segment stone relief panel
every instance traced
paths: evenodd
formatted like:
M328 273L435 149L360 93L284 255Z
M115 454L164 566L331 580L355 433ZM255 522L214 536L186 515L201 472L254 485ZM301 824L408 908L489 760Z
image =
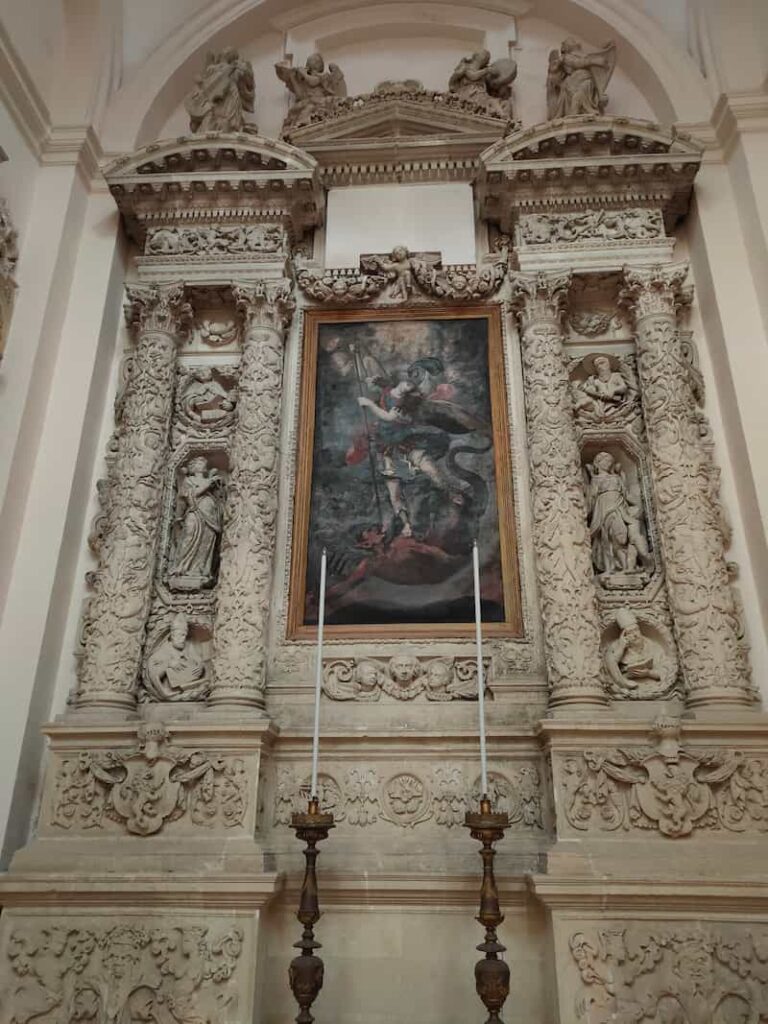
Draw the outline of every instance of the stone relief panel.
M230 921L195 920L185 916L174 924L172 914L161 918L127 916L102 923L95 917L46 918L43 924L13 923L6 949L8 985L1 999L9 1022L45 1024L132 1024L145 1021L166 1024L202 1024L203 1020L231 1024L238 1020L238 970L244 942L244 932Z
M438 826L451 828L463 824L465 812L480 801L480 783L473 771L464 765L438 765L418 772L377 767L359 768L334 767L319 776L318 786L321 808L333 813L336 821L360 828L382 821L407 830L428 821ZM494 809L508 813L513 827L520 831L541 832L544 828L540 771L534 763L509 768L505 773L493 772L489 773L489 787ZM310 777L295 766L279 766L273 819L276 826L289 826L292 813L305 810L309 796Z
M609 612L609 622L603 634L601 645L606 670L607 684L612 696L619 699L660 699L671 695L676 687L678 668L674 639L670 628L646 610L635 612L632 608L620 607Z
M138 726L136 745L128 748L85 751L61 758L56 765L49 820L54 830L100 833L107 831L146 837L159 834L171 823L182 819L188 829L236 828L243 824L248 802L248 780L245 762L238 757L172 746L168 729L161 723L149 723Z
M664 238L665 232L661 210L657 208L632 208L619 210L597 209L566 213L531 213L521 215L517 228L517 244L527 247L548 245L560 248L567 246L579 247L583 243L604 245L611 242L633 242Z
M615 922L608 926L593 925L569 935L569 949L580 978L574 1005L575 1018L584 1024L613 1024L617 1022L668 1022L672 1024L751 1024L768 1019L768 930L764 926L724 923Z
M150 630L145 649L145 655L138 696L139 703L197 701L204 700L210 692L212 684L211 665L211 630L209 624L191 620L182 612L177 612L170 620L156 629Z
M400 701L413 700L419 697L432 701L448 701L460 699L477 699L478 685L476 658L468 657L419 656L402 651L388 658L367 657L326 659L323 668L323 690L330 699L338 701L379 701L383 694ZM491 667L491 658L484 659L484 675L487 695L492 698L492 692L487 684Z
M250 261L255 256L263 255L273 259L287 247L286 229L281 225L256 223L228 225L216 224L203 224L192 227L180 227L162 226L148 229L145 245L145 255L157 257L174 257L216 259L223 257L247 257Z
M643 434L643 424L635 362L632 357L608 352L598 352L571 360L569 370L574 411L578 427L585 430L624 428L639 439ZM582 317L608 318L609 314L583 313Z
M185 434L205 435L213 432L226 431L233 425L237 398L237 373L232 367L184 365L179 368L175 400L174 438L178 441ZM200 329L208 329L203 322Z
M671 721L659 721L656 730L656 746L594 750L571 756L558 756L555 766L555 779L562 796L561 804L567 824L580 832L614 833L641 832L674 839L690 835L695 832L760 834L768 830L768 755L743 753L737 750L695 748L681 744L679 725Z

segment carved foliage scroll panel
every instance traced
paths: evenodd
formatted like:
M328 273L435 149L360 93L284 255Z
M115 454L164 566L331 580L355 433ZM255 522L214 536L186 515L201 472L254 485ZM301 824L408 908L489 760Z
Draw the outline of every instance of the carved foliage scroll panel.
M242 1024L251 1017L247 1001L251 988L248 978L253 927L246 919L209 913L202 917L170 910L161 915L98 913L68 915L23 916L14 911L4 914L2 977L6 980L0 998L5 1021L44 1024L102 1024L106 1022L162 1021L166 1024L194 1024L214 1020L223 1024Z
M372 826L384 832L393 827L409 830L423 824L448 829L463 825L465 812L478 803L480 795L480 780L474 766L463 762L445 762L439 759L407 767L401 762L370 764L364 767L342 762L329 764L320 774L318 787L322 809L333 813L337 824L355 829ZM550 826L550 814L544 788L542 763L537 759L529 761L505 761L504 766L489 773L489 787L495 808L508 813L514 831L534 838L545 835ZM278 829L289 824L292 812L306 809L310 777L303 765L280 763L276 768L273 825Z
M758 1024L768 1018L768 925L761 919L751 921L642 919L602 917L598 919L568 917L555 918L556 946L558 951L561 1019L586 1024L613 1024L617 1022L669 1022L673 1024Z

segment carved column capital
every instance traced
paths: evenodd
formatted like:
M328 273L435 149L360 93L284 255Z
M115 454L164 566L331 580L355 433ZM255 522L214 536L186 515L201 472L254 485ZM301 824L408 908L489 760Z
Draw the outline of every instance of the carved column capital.
M252 328L270 328L283 333L290 325L296 304L292 292L292 286L290 281L282 279L277 281L265 281L261 280L248 284L234 282L231 287L237 310L242 318L246 335Z
M554 273L538 272L529 274L517 272L510 274L512 289L512 301L524 328L531 323L544 320L554 320L559 324L564 316L572 277L571 272L560 272Z
M620 300L627 308L636 321L652 315L676 315L679 308L691 302L693 293L691 287L683 287L689 268L687 263L644 267L634 267L624 266L623 271L623 287L620 294Z
M127 324L141 333L165 333L175 335L183 333L191 322L193 313L191 305L185 301L185 288L183 283L177 282L167 285L154 284L130 286L126 287L127 301L124 306Z

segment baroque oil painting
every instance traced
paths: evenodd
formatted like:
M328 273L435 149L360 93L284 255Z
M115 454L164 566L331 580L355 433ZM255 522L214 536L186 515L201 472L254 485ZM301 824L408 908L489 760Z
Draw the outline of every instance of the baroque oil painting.
M289 626L292 637L313 635L317 622L321 552L327 550L326 629L329 637L470 636L474 625L473 542L479 547L483 628L491 635L519 635L521 631L505 377L498 307L431 309L308 311L305 320Z

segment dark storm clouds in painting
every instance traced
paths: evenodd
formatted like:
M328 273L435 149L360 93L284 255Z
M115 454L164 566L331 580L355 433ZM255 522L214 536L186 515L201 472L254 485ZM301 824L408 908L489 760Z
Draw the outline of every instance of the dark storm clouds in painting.
M485 622L503 622L505 615L490 393L487 317L469 318L322 323L318 327L314 437L304 624L316 624L319 565L322 547L328 551L327 625L462 624L474 622L472 543L478 537L482 570L482 609Z

